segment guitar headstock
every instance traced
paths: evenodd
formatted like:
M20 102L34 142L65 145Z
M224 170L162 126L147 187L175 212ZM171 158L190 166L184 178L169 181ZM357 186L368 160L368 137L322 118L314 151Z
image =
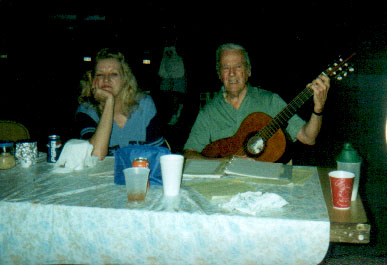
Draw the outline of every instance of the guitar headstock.
M331 66L324 71L324 72L327 76L332 77L338 80L341 80L349 74L347 73L350 73L354 71L354 68L348 64L348 61L356 54L354 53L345 59L339 58L338 62L336 62Z

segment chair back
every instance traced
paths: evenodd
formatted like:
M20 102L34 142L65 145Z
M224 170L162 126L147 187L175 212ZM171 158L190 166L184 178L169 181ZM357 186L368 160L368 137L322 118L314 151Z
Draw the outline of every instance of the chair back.
M14 141L14 142L25 139L30 139L30 135L28 129L24 126L21 124L14 121L0 120L0 140L4 141L5 140L10 141Z

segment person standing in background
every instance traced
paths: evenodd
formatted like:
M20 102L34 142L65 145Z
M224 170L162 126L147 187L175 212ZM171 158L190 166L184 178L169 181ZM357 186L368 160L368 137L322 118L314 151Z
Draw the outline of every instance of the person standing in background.
M177 123L183 108L184 97L187 91L186 84L186 76L184 64L183 59L178 53L176 47L176 42L174 42L170 45L167 44L164 48L163 54L158 73L161 79L160 88L161 92L162 92L172 99L173 104L172 109L172 115L170 121L167 123L170 125L174 125Z

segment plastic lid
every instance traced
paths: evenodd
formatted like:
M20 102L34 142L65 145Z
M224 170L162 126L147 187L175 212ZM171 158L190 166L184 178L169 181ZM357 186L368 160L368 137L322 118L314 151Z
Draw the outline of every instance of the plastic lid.
M353 163L357 163L362 161L362 159L359 155L357 151L352 147L351 143L345 143L343 149L337 158L336 161L341 162Z
M0 147L13 147L14 143L12 142L0 142Z

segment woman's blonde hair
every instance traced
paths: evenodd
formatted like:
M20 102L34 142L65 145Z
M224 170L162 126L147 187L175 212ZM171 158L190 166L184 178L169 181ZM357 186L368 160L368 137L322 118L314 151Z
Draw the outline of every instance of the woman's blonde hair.
M82 88L81 94L78 99L79 104L87 102L93 106L99 113L101 112L100 105L94 98L92 89L93 81L95 74L95 70L97 65L101 60L108 59L114 59L118 61L121 67L120 71L123 79L120 95L122 107L121 105L122 112L129 117L132 112L137 108L139 100L144 96L139 88L135 77L133 74L131 69L126 61L124 56L121 52L112 50L108 48L104 48L97 53L94 64L93 70L90 70L85 73L82 80L80 82L81 90Z

